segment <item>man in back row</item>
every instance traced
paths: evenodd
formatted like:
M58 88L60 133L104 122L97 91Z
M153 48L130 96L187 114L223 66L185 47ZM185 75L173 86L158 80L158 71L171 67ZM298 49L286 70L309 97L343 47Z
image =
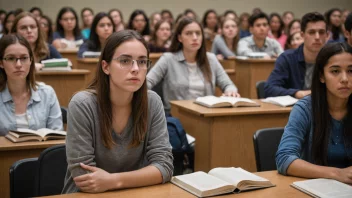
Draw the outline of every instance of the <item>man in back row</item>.
M352 13L351 13L346 17L345 24L344 22L345 29L344 33L346 40L347 38L347 42L352 48Z
M268 58L272 57L276 57L281 54L283 50L279 42L274 39L268 37L269 29L269 20L268 16L264 13L258 13L252 15L249 19L250 31L252 35L241 39L238 44L237 51L238 56L247 56L254 52L262 52L266 53Z
M310 89L311 87L312 75L314 68L316 56L327 40L328 36L326 23L323 15L317 12L313 12L303 15L301 22L301 34L305 42L299 48L292 50L288 50L279 56L275 63L275 67L268 79L264 87L265 93L265 97L271 97L289 95L299 99L311 93Z

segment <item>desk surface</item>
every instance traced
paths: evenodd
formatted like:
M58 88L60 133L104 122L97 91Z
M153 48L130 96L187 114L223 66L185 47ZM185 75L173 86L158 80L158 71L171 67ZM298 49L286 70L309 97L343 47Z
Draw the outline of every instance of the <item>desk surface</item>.
M150 60L152 58L159 58L164 54L162 53L150 53L149 56Z
M275 63L276 59L252 59L254 58L250 59L250 58L248 59L236 58L234 59L238 62L254 63L264 63L262 62L267 63Z
M77 193L65 195L49 196L52 198L89 198L94 197L107 198L124 197L128 198L141 197L172 197L192 198L197 197L180 188L170 183L165 184L146 187L129 189L113 191L97 194ZM260 172L255 174L268 179L274 184L276 184L276 187L255 190L253 191L244 192L237 194L227 194L220 197L246 198L251 198L268 197L272 198L283 197L293 197L298 198L309 197L309 196L289 186L292 182L304 180L303 178L291 177L284 176L280 175L275 171L270 171L266 172Z
M170 101L171 105L178 107L178 108L197 115L199 116L206 117L224 116L231 115L240 115L261 114L284 113L288 113L291 111L292 107L282 107L275 105L267 103L261 102L261 101L257 99L252 99L257 102L261 104L261 106L259 107L247 107L225 108L210 108L199 105L194 103L194 100L192 100Z
M79 50L78 48L72 48L70 49L58 49L58 52L62 54L75 53L76 55Z
M36 75L44 76L45 75L66 75L64 76L71 75L88 74L91 72L89 70L79 69L71 69L73 70L65 71L59 71L61 70L53 71L40 71L36 72Z
M4 137L0 137L0 151L20 150L29 149L47 148L56 145L61 144L65 144L65 140L53 140L40 142L34 141L26 142L14 143Z
M80 58L76 60L78 61L76 62L81 63L98 63L99 62L99 58Z

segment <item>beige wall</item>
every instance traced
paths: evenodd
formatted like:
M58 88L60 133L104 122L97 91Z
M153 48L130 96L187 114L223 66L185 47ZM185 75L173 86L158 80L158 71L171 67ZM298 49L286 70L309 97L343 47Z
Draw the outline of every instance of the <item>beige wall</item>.
M119 8L123 13L126 22L127 21L131 12L135 9L138 8L144 9L149 16L153 12L166 8L171 10L175 16L186 8L191 8L195 10L200 18L201 18L205 10L209 8L214 8L218 13L222 13L227 9L233 9L239 14L244 11L249 12L255 7L260 7L264 11L268 13L275 11L282 13L283 11L290 10L294 12L297 17L301 17L305 12L314 11L324 12L330 8L335 7L343 8L352 10L352 0L271 0L194 0L114 0L34 0L0 0L0 9L11 10L11 9L20 8L27 10L34 6L38 6L42 8L46 14L54 20L59 9L63 6L72 6L79 12L84 7L89 7L93 8L95 12L103 11L107 11L112 8Z

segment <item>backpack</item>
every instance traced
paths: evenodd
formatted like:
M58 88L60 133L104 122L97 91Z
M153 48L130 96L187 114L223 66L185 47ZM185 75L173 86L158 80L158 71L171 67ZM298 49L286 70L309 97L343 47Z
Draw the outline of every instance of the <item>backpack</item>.
M169 140L172 147L172 151L174 159L173 161L174 167L174 176L177 175L182 175L183 173L184 167L185 169L184 164L188 165L193 171L194 153L194 149L190 147L186 135L186 133L179 119L172 117L166 117L167 123L167 127L169 135ZM184 163L184 161L188 162L189 163Z

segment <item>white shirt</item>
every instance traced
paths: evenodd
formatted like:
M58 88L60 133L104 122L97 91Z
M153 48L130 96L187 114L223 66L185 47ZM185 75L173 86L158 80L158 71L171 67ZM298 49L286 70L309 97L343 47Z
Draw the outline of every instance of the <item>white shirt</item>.
M22 113L24 114L17 114L15 115L16 119L16 124L17 128L29 128L29 125L26 113Z
M202 75L203 74L199 72L197 67L198 67L196 63L190 63L186 62L187 66L188 66L189 76L189 89L190 97L188 98L197 98L205 95L205 88L203 80L200 75Z

